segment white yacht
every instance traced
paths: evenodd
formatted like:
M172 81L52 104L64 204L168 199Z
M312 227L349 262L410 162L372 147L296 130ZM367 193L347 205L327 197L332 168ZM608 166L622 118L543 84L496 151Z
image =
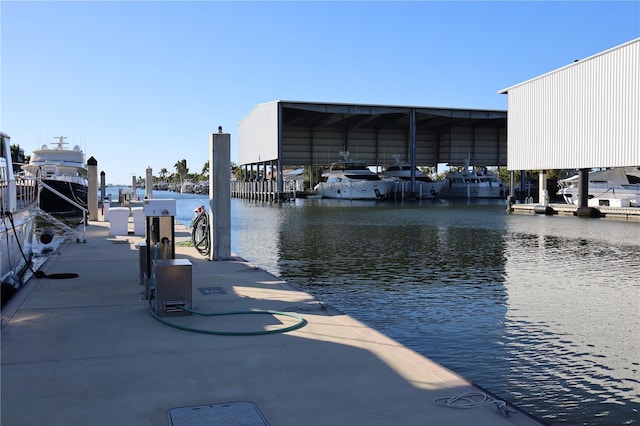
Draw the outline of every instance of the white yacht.
M324 198L356 200L379 200L386 199L393 189L395 181L389 178L382 178L378 175L369 169L366 163L361 161L348 160L348 151L344 156L346 160L333 163L329 169L322 174L322 181L316 185L314 189L319 197Z
M606 206L627 207L640 207L640 166L633 166L629 167L619 167L589 172L588 197L588 207ZM577 205L579 201L578 195L579 191L579 175L575 175L565 179L558 180L559 189L558 194L563 196L566 203Z
M411 164L404 162L400 162L396 158L396 163L387 167L380 175L387 178L392 178L396 180L394 192L398 193L400 192L404 193L411 190ZM416 196L422 199L428 199L437 197L441 193L442 189L445 184L445 180L433 180L416 167L415 170L415 190Z
M440 195L444 198L500 198L505 197L505 185L496 174L486 168L477 169L474 167L470 167L470 159L469 156L465 162L464 168L460 170L447 172L445 176L445 184Z
M59 136L51 147L44 145L39 149L33 151L29 163L22 168L28 176L39 178L43 184L40 196L40 209L55 216L63 217L70 221L82 221L87 208L88 182L88 172L84 153L77 144L71 149L66 148L65 136Z
M0 132L0 218L0 272L2 306L11 298L22 284L22 275L30 265L31 259L35 220L38 213L38 184L36 179L22 176L15 171L11 155L10 136Z

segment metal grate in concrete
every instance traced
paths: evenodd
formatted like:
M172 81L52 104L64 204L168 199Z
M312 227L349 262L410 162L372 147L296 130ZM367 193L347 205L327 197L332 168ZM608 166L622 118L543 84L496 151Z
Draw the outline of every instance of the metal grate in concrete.
M205 295L222 294L227 294L226 288L222 287L199 287L198 290L202 295L207 296Z
M209 405L173 408L167 411L168 426L209 426L213 425L236 426L269 426L266 420L255 403L248 401L226 403Z

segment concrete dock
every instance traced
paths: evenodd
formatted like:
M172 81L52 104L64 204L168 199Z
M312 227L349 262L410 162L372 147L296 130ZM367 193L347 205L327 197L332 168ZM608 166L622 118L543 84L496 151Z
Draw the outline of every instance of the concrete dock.
M138 245L145 237L131 235L109 236L109 223L93 221L87 226L86 243L67 241L40 268L48 275L74 273L79 277L66 279L34 278L2 311L1 425L13 426L48 425L193 425L197 424L308 425L533 425L542 423L514 409L507 416L501 415L494 402L466 409L441 406L433 401L479 390L461 377L335 309L323 305L306 293L241 259L211 262L181 242L190 240L188 230L176 224L176 258L189 260L192 265L192 292L194 309L207 312L270 310L300 314L307 322L304 327L288 332L246 336L193 333L168 326L151 317L148 301L139 296L145 287L139 284L140 260ZM294 317L244 314L218 317L184 316L167 318L183 326L235 333L284 327L297 323Z
M567 216L577 216L578 206L559 203L555 203L545 206L534 203L518 203L510 206L509 211L516 214L537 214ZM599 206L592 209L593 213L598 213L593 216L604 219L636 222L640 222L640 207L619 207Z

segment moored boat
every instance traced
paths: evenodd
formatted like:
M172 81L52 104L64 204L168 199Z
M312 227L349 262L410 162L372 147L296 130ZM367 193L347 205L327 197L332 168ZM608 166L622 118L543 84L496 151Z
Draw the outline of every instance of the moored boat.
M393 190L394 180L389 178L382 178L370 170L365 162L353 160L349 160L349 152L343 154L345 160L332 163L329 169L322 173L322 181L316 185L314 189L319 197L324 198L358 200L379 200L386 199L391 191Z
M29 164L22 167L27 175L38 178L42 184L39 203L42 210L52 215L79 222L84 220L87 205L88 183L87 167L84 153L77 144L73 149L66 149L66 137L60 136L52 148L44 144L40 149L33 150Z
M589 172L588 194L587 198L589 207L607 206L624 207L640 207L640 166L633 166L629 167L619 167ZM566 203L576 205L579 203L579 175L575 175L565 179L558 180L559 189L557 194L562 196Z
M30 266L35 222L38 211L38 186L36 178L23 176L15 170L11 154L10 136L0 132L0 218L0 260L1 302L3 306L22 285L22 277L26 269Z
M460 170L448 171L445 176L445 185L443 186L441 196L444 198L501 198L505 196L505 186L498 176L485 167L477 169L470 166L470 158L466 159L464 167Z
M394 192L401 192L403 193L411 191L410 181L412 172L411 165L405 162L401 162L396 159L396 163L386 168L380 175L387 178L394 178L396 181ZM433 180L416 167L414 172L415 182L415 194L417 198L426 199L435 198L440 194L445 183L443 180Z

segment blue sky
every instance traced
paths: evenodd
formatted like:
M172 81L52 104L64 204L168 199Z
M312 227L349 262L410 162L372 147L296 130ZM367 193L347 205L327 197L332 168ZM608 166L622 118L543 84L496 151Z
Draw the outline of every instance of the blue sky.
M220 124L232 137L231 161L237 161L237 125L257 104L278 100L312 101L490 109L507 109L507 97L497 91L600 52L640 36L640 2L548 2L455 2L364 2L226 2L206 1L186 2L116 1L28 2L0 1L1 37L0 128L27 152L62 135L95 158L109 183L130 184L132 176L144 176L149 165L157 176L162 168L174 173L177 160L186 159L190 172L199 172L208 158L208 137Z

